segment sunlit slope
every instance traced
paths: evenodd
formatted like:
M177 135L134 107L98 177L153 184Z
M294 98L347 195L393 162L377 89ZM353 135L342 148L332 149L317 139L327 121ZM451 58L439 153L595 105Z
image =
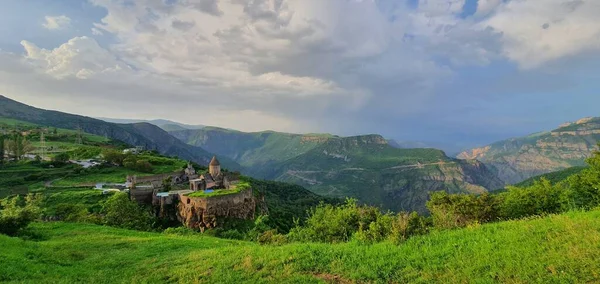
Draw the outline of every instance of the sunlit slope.
M425 236L413 238L398 246L384 243L369 246L355 243L335 244L292 244L278 247L199 236L180 236L130 231L92 225L60 223L38 223L33 226L35 240L25 240L0 236L0 281L33 282L89 282L105 283L126 282L177 282L228 283L254 282L263 283L318 282L333 281L450 283L474 282L553 283L596 282L600 279L600 211L582 212L536 219L498 223L452 231L435 232Z

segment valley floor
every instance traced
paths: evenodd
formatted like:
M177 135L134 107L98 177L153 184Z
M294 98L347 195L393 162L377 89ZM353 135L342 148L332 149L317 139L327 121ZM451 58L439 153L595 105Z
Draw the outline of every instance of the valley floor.
M286 283L336 282L340 283L357 282L431 282L454 283L470 282L549 283L600 282L600 217L600 210L588 212L577 212L541 218L484 225L453 231L434 232L426 236L412 238L399 246L387 243L364 245L356 243L334 244L292 244L281 246L262 246L252 243L201 236L182 236L131 231L85 224L56 223L37 223L32 225L32 241L0 235L0 281L17 282L111 283L120 282L179 282L236 283L246 282L269 283L276 281Z

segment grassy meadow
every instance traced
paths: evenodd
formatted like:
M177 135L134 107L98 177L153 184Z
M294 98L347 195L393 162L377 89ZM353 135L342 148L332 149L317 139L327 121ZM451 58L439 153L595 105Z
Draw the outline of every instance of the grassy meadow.
M279 246L263 246L253 243L215 238L195 234L184 236L132 231L94 225L56 222L32 224L25 237L19 238L0 235L0 281L15 282L56 283L90 282L103 283L160 282L239 283L243 282L260 283L313 283L326 282L349 283L355 282L474 283L555 283L600 282L600 216L600 210L587 212L574 212L546 217L489 224L448 231L435 231L427 235L412 238L398 246L388 243L365 245L354 242L338 244L300 243Z

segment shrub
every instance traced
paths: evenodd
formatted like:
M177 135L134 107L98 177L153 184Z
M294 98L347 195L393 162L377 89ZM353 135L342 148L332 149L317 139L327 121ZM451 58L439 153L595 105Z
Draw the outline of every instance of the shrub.
M402 213L397 214L393 220L392 219L391 230L388 239L394 243L398 244L404 241L410 237L416 235L422 235L427 233L432 225L425 217L419 216L416 212L408 213L400 212Z
M218 234L217 235L222 238L239 240L243 240L245 236L243 233L236 229L231 229L233 230L229 230L218 232Z
M580 174L569 177L566 182L571 194L573 208L574 207L586 209L591 209L600 206L600 171L596 168L592 167L581 172Z
M55 213L57 217L61 220L69 222L83 222L87 221L89 213L87 208L83 204L79 204L61 203L56 206Z
M501 194L503 201L501 207L501 215L505 218L511 219L522 218L527 216L558 213L563 212L568 206L568 192L558 186L554 186L545 178L535 182L532 186L524 188L509 187L507 192Z
M116 150L109 149L102 152L102 155L107 162L115 164L120 166L123 165L124 160L126 157L126 155Z
M41 213L39 205L40 201L41 201L39 197L32 195L27 195L23 201L20 197L12 197L14 198L0 200L0 233L12 236L16 235L20 231L28 226L32 222L40 217Z
M346 203L340 206L335 206L328 204L321 204L309 212L309 216L306 221L304 226L297 226L291 230L289 237L293 240L298 241L304 241L325 242L332 243L349 241L354 233L358 232L361 227L368 226L382 215L378 208L366 206L358 206L356 199L347 199Z
M135 169L141 172L147 173L151 173L153 170L152 165L146 160L137 160L135 164Z
M168 234L184 236L195 235L197 234L197 232L193 230L186 227L181 226L179 227L174 227L168 228L163 231L164 234Z
M70 158L69 154L64 152L63 153L59 153L54 156L53 158L53 162L60 164L63 164L68 162Z
M462 227L475 223L486 223L499 219L499 210L500 200L495 196L485 193L478 196L466 194L450 194L442 191L432 193L430 199L426 204L433 218L433 223L435 227L447 229Z
M258 243L263 245L267 244L272 245L282 245L287 243L287 240L285 236L281 234L277 233L277 229L272 229L274 230L269 230L261 234L258 238Z
M129 229L145 231L150 231L154 222L154 218L148 210L129 199L128 194L124 193L116 193L107 200L104 205L102 211L104 215L104 220L107 225L112 226Z

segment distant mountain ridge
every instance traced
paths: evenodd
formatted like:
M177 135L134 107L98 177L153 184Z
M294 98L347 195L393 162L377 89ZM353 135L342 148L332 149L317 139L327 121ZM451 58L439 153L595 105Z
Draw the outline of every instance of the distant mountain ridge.
M201 129L205 127L204 125L193 125L185 124L169 120L163 119L146 120L140 119L123 119L109 118L99 117L95 119L97 119L112 123L123 124L145 123L149 123L157 126L166 131L178 130L191 129Z
M519 138L515 138L497 142L487 146L473 149L460 153L457 157L461 159L476 159L491 167L503 181L511 184L518 183L535 176L579 166L585 166L585 159L589 157L598 149L597 145L600 140L600 118L589 117L573 122L563 124L553 131L542 132Z
M47 126L69 129L75 129L80 128L85 132L106 137L126 143L135 146L143 146L149 149L156 150L164 155L177 156L183 159L190 160L202 164L208 164L213 154L210 153L199 147L192 146L184 143L173 137L160 128L152 124L146 123L122 124L111 123L88 117L55 111L45 110L26 105L0 95L0 117L6 117ZM225 157L221 161L225 167L235 170L239 170L240 166L233 161Z
M500 188L505 185L479 161L466 161L449 158L439 149L397 149L389 145L385 139L378 135L366 135L364 136L333 138L305 153L280 164L271 171L263 174L270 179L294 183L304 186L321 195L336 197L355 197L364 202L395 211L413 211L426 212L425 204L430 192L442 190L454 193L481 193Z
M430 191L445 190L452 192L466 192L479 193L503 187L503 183L480 162L458 160L447 157L443 151L434 149L400 149L391 146L389 141L379 135L366 135L350 137L341 137L328 134L292 134L269 131L249 133L213 127L208 127L198 130L186 130L170 131L169 133L185 142L232 159L244 166L246 172L256 177L295 183L306 187L320 195L336 197L355 197L364 202L376 205L393 210L417 210L422 212Z

